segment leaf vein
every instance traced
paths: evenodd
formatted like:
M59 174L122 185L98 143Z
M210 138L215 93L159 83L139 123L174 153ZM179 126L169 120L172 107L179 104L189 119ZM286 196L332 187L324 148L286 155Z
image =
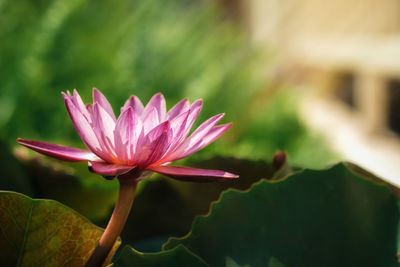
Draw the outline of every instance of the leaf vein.
M8 214L9 216L12 220L16 227L18 231L23 232L24 232L22 228L20 226L15 219L11 211L9 210L11 209L7 209Z
M31 220L33 208L34 203L31 203L31 205L27 220L25 229L23 242L22 242L18 258L18 261L16 266L21 266L23 254L24 249L27 238L28 233L29 231L29 227Z

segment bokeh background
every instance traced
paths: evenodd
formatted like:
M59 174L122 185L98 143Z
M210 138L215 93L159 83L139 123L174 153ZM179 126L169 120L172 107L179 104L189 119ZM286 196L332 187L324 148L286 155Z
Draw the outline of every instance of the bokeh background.
M110 101L116 113L130 95L135 94L146 103L154 93L163 92L169 108L186 96L192 101L202 97L205 103L196 125L214 114L225 112L224 122L233 121L233 127L213 144L186 160L188 164L199 161L211 163L216 156L268 163L276 151L286 150L292 167L323 168L340 159L350 159L386 177L394 184L400 184L398 179L400 156L399 134L400 74L400 3L394 0L338 1L333 2L286 0L220 0L216 1L188 0L139 0L135 1L121 0L1 0L0 8L0 162L3 172L0 189L17 191L33 197L52 198L72 207L99 225L104 224L114 203L118 184L89 173L85 163L68 164L45 158L16 145L16 137L45 141L82 148L82 144L67 114L60 92L76 88L86 103L91 101L92 87L100 89ZM143 249L149 237L163 239L174 233L184 234L197 210L188 216L186 229L172 227L154 234L133 235L131 242ZM171 182L176 190L184 195L191 191ZM166 189L162 186L155 193Z

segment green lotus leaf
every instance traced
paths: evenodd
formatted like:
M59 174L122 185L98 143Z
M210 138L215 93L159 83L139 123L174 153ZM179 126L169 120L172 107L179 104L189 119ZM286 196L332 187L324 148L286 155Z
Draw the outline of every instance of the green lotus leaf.
M194 218L198 215L207 214L211 203L219 198L221 192L233 188L244 190L250 188L252 184L264 178L271 179L286 163L276 166L265 161L253 161L242 159L223 157L214 157L206 160L192 160L186 165L200 168L211 169L219 169L234 173L239 174L241 178L230 181L207 183L198 183L188 182L186 183L158 176L144 181L139 184L139 192L136 196L130 216L121 236L126 240L135 241L162 236L183 235L189 231Z
M79 214L71 209L53 200L48 200L32 199L21 194L7 191L0 191L0 258L1 266L83 266L94 250L104 230L96 226ZM110 259L120 244L118 240L109 255L108 260Z
M365 178L361 172L353 172L344 164L339 164L331 168L319 171L305 170L278 181L262 180L247 191L230 190L223 193L220 200L212 205L210 212L207 216L198 218L194 221L191 232L183 238L171 239L164 245L163 249L171 249L181 243L212 266L225 266L228 260L240 266L336 266L398 266L396 256L398 251L397 242L399 215L397 200L387 185L373 181L370 176Z

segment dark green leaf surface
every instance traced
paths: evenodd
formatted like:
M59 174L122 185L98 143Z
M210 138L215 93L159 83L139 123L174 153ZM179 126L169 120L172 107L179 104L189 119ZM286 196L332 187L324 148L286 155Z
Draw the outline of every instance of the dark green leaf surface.
M118 259L113 266L116 267L128 267L132 266L149 267L177 267L175 266L184 267L204 267L208 266L203 260L196 256L185 247L181 245L179 245L171 250L154 253L141 253L132 248L128 246L125 246Z
M228 191L223 194L219 202L213 204L210 214L206 217L200 217L195 220L191 232L183 239L171 239L164 245L164 249L170 249L181 243L212 266L223 266L228 262L236 262L239 266L248 265L253 267L270 265L299 266L397 266L396 257L396 241L399 215L395 197L391 194L387 186L377 184L352 172L342 163L329 169L321 171L306 170L277 182L262 181L254 185L248 192Z
M35 200L18 193L4 191L0 191L0 260L1 266L83 266L92 253L98 242L103 232L103 230L89 222L88 220L69 208L53 200ZM121 242L117 241L109 257L113 254Z
M197 160L189 162L187 166L209 169L219 169L234 173L239 174L240 178L224 182L204 183L184 182L178 181L168 178L157 177L141 182L138 192L133 205L133 211L130 215L127 223L122 234L123 239L132 241L145 239L160 236L183 235L189 231L193 220L196 215L207 214L211 202L217 200L222 192L230 188L234 188L244 190L250 188L251 185L263 178L271 178L276 173L277 169L265 161L253 161L241 159L216 157L206 160Z

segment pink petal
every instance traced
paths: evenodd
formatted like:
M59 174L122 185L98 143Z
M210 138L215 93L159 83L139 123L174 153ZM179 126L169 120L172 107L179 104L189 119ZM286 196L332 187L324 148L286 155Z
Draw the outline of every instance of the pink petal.
M191 105L190 109L190 113L188 117L183 135L185 138L189 133L191 128L194 122L202 108L203 101L200 99L198 100L197 100Z
M160 160L166 152L168 148L171 141L172 132L170 128L168 130L162 133L159 138L158 138L150 144L149 148L151 152L148 158L143 164L143 166L147 166Z
M103 94L97 89L95 88L93 88L93 104L98 103L109 115L114 121L115 123L116 119L113 110L110 104Z
M144 133L146 135L153 129L160 124L158 113L156 109L156 108L152 107L151 111L145 113L144 111L143 116L145 117L142 117Z
M90 113L86 107L76 89L74 89L73 94L73 95L71 98L71 99L74 104L84 116L88 121L90 123L92 122Z
M161 93L157 93L151 98L149 102L146 106L143 113L143 116L145 116L154 109L156 109L158 116L158 121L162 122L163 121L165 120L166 114L166 105L164 97Z
M180 158L184 157L185 154L186 156L186 152L198 144L200 140L202 140L210 131L222 118L225 114L222 113L212 117L206 121L201 124L191 135L191 136L184 141L168 156L168 160L175 160L175 158Z
M77 107L73 103L70 97L66 93L62 93L66 107L73 123L78 133L82 140L89 149L94 153L99 156L100 144L91 126L87 120Z
M122 138L120 137L119 133L115 132L114 134L115 138L114 142L115 144L115 152L119 162L123 164L127 164L129 165L130 150L130 146L128 142L122 142Z
M141 115L144 109L144 107L142 103L139 98L133 95L125 102L124 106L121 109L121 115L127 108L132 107L136 114Z
M163 163L169 161L174 158L178 158L179 154L175 153L176 148L188 134L196 118L202 107L202 100L200 99L194 102L190 108L189 113L182 124L182 126L177 133L176 130L177 124L172 125L174 131L174 136L168 149L164 155L164 157L162 160L161 158L159 162L156 163ZM179 115L182 116L180 119L184 118L184 114ZM179 152L183 154L183 151ZM174 122L175 120L171 121ZM178 120L178 118L175 119Z
M148 165L154 162L163 156L167 149L171 140L172 132L169 121L165 121L150 131L141 141L138 145L136 152L136 164L142 166Z
M114 130L116 126L116 123L105 109L97 103L95 103L93 107L93 127L95 128L99 128L104 136L109 138L114 141Z
M190 104L189 105L189 100L186 98L177 103L177 104L168 111L167 118L168 120L172 120L176 117L185 112L189 110Z
M210 118L201 124L191 135L189 139L198 139L202 137L212 128L224 117L225 113L221 113Z
M166 132L170 129L170 123L169 121L165 121L152 129L146 136L148 139L150 143L151 143L158 139L161 135L162 134Z
M187 111L179 115L173 119L169 120L170 122L170 126L173 132L173 138L174 140L179 139L181 138L184 131L186 127L186 123L189 116L190 112L188 109Z
M180 146L177 150L182 151L186 149L191 147L199 142L204 136L208 134L208 133L222 118L225 114L223 113L212 117L207 120L200 125Z
M201 139L195 144L189 147L188 146L184 152L176 153L174 153L173 156L169 157L168 158L169 161L173 161L181 159L186 157L200 150L215 140L221 135L228 129L231 127L232 123L227 123L229 124L215 126Z
M173 166L157 166L153 167L146 168L148 169L167 176L171 178L183 181L206 182L223 181L238 178L239 176L228 172L216 170L209 170L193 168Z
M177 144L178 145L185 138L184 134L186 127L187 122L189 115L189 110L184 113L181 114L170 121L172 131L173 131L172 141L168 150L171 151L175 150Z
M123 174L133 169L136 166L119 165L115 164L111 164L104 162L91 162L92 171L101 175L111 176L115 176Z
M115 156L114 154L115 150L114 139L115 121L111 117L107 111L103 109L103 108L97 101L93 106L93 129L100 143L102 152L102 158L109 162L112 161Z
M141 133L143 130L143 126L141 120L135 112L132 107L128 107L120 116L116 124L114 133L115 139L115 150L119 160L126 163L132 163L131 161L134 157L135 152L137 143Z
M66 161L89 161L100 160L97 156L91 152L75 148L67 147L45 142L26 140L18 138L17 141L20 144L42 154Z

